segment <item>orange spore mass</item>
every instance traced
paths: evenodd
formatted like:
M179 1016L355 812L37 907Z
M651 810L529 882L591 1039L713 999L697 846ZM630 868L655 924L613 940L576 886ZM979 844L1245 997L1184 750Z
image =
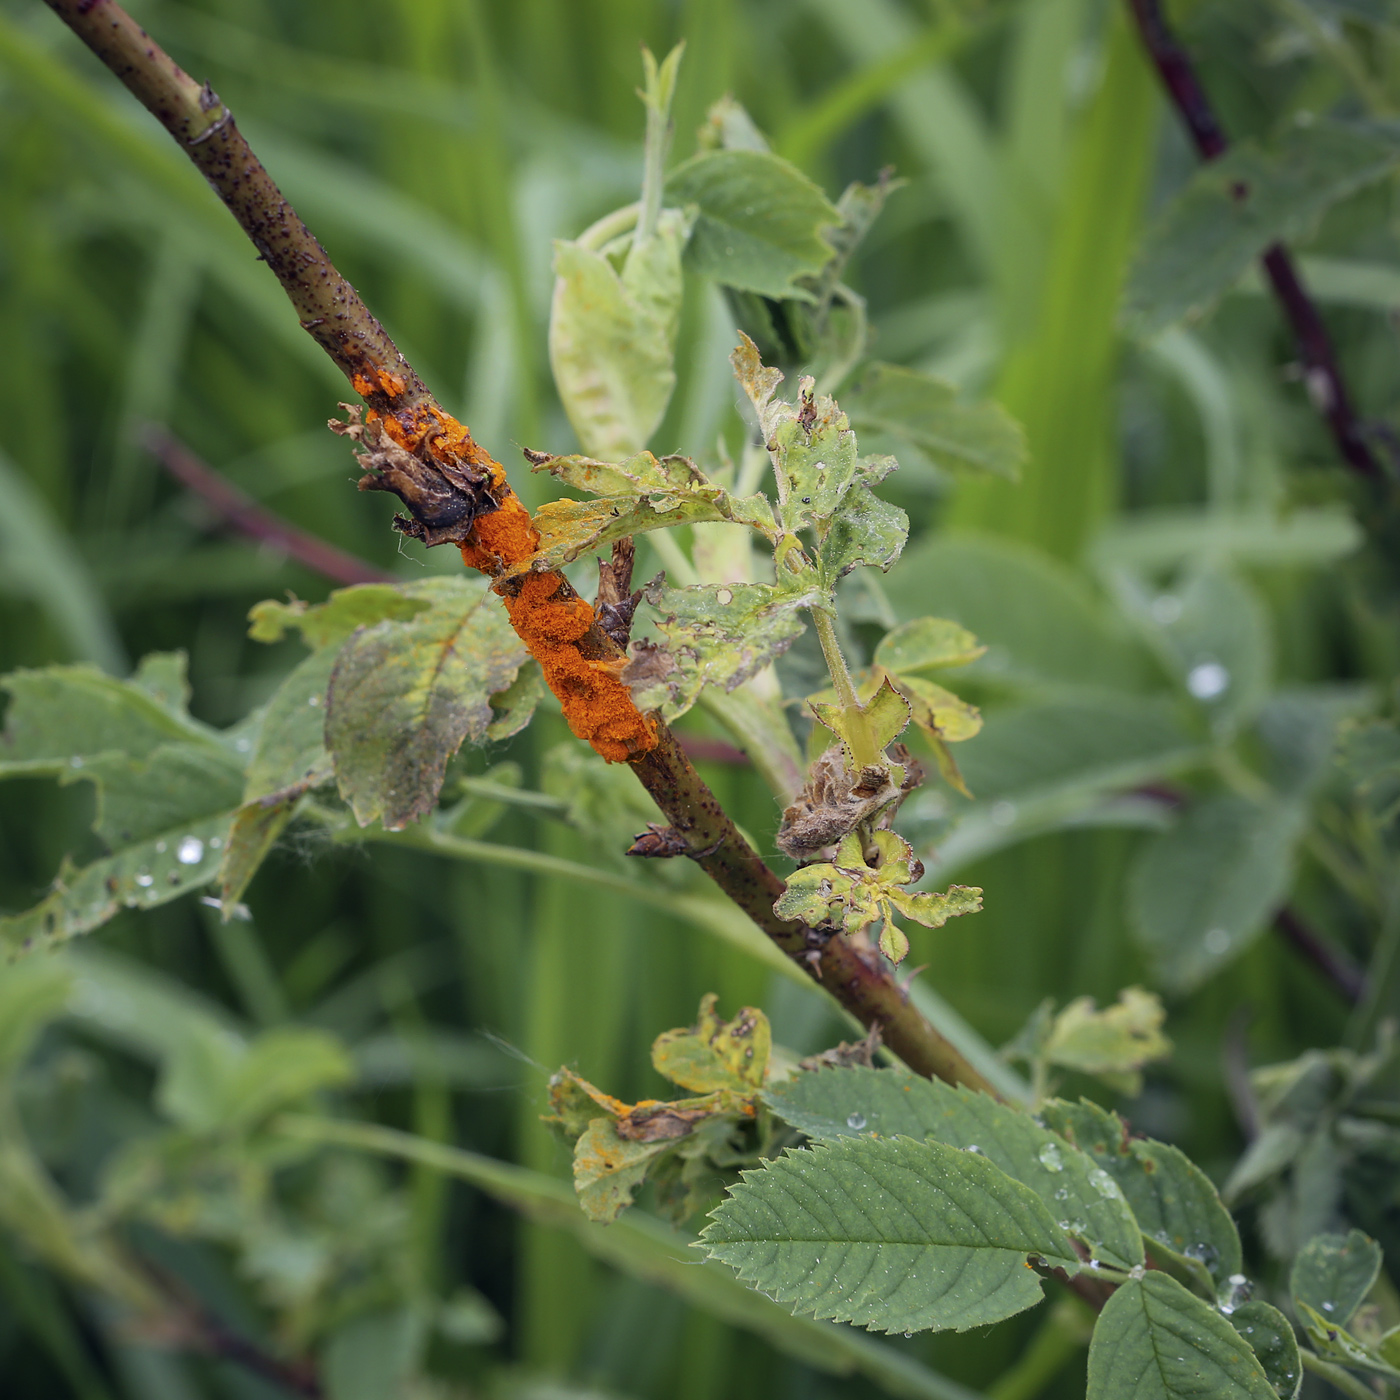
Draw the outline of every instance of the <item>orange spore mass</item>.
M506 580L500 576L531 558L541 541L527 510L506 481L504 469L472 439L467 428L434 406L425 414L388 416L382 419L386 433L405 450L417 451L424 443L434 458L490 471L498 509L476 519L470 541L460 547L464 563L499 581L493 586L504 602L513 628L540 665L546 683L559 700L572 732L610 762L624 762L654 748L658 741L656 724L637 709L628 687L620 679L621 660L586 656L580 646L596 621L590 604L576 594L559 572L529 573Z

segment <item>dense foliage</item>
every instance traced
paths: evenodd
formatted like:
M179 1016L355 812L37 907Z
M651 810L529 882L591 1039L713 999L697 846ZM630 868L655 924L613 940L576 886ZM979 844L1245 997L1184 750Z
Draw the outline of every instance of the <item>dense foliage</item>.
M0 1368L8 1395L103 1397L810 1394L1258 1396L1308 1394L1400 1384L1400 950L1394 494L1345 470L1254 258L1289 239L1388 471L1395 390L1393 172L1400 163L1400 28L1382 4L1203 0L1175 15L1238 147L1199 173L1124 8L1064 0L962 6L857 0L248 6L152 2L137 14L192 72L211 79L284 188L440 395L506 463L542 534L535 559L594 589L593 553L635 535L641 608L624 682L679 729L730 813L789 880L778 911L902 968L912 999L1003 1100L907 1075L684 860L637 862L670 840L624 764L553 699L494 596L446 550L394 545L382 499L351 491L348 444L317 427L346 392L197 174L39 4L0 6L5 374L0 380L0 669L8 673L0 761L0 1067ZM177 487L178 438L273 513L347 552L315 567L270 517ZM638 38L671 55L632 97Z

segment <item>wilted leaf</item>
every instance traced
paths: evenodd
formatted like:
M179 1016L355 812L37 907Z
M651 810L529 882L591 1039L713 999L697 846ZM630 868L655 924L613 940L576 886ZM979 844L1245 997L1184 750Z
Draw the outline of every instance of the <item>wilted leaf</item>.
M1038 1194L1064 1231L1089 1247L1094 1257L1119 1268L1130 1269L1144 1260L1138 1227L1116 1183L1089 1158L1021 1112L967 1089L959 1089L903 1071L852 1067L802 1073L770 1090L764 1098L775 1113L810 1137L821 1140L864 1135L886 1139L900 1136L936 1142L979 1155Z
M759 1171L749 1171L715 1211L701 1237L711 1257L732 1265L746 1282L798 1310L887 1332L938 1329L964 1330L1008 1317L1040 1301L1039 1280L1025 1265L1030 1254L1072 1274L1078 1271L1078 1256L1039 1197L982 1158L940 1145L901 1138L890 1140L842 1140L783 1155Z
M877 645L873 658L876 665L896 675L934 668L962 666L978 658L987 650L970 631L947 619L934 617L921 617L892 629Z
M684 256L689 269L723 284L772 297L814 297L802 288L798 279L818 276L833 256L833 247L822 237L824 231L841 223L841 215L807 177L787 162L767 152L737 149L700 153L671 171L663 193L667 206L695 206L698 215Z
M1209 1178L1176 1148L1148 1139L1130 1138L1123 1120L1083 1098L1076 1104L1054 1099L1043 1107L1041 1116L1046 1125L1082 1151L1117 1181L1155 1257L1164 1264L1174 1264L1210 1284L1221 1297L1233 1297L1231 1278L1242 1270L1242 1251L1236 1227Z
M980 710L941 686L922 677L901 675L896 678L897 689L909 704L911 718L930 740L936 743L962 742L979 734L983 728Z
M1162 1272L1154 1272L1120 1286L1109 1299L1096 1324L1089 1352L1088 1400L1201 1400L1277 1400L1276 1394L1254 1352L1221 1314Z
M1273 150L1265 151L1248 142L1238 143L1218 159L1201 167L1178 197L1155 222L1143 241L1125 296L1125 313L1142 335L1152 335L1175 320L1205 312L1270 244L1303 236L1329 206L1400 167L1400 133L1393 125L1322 120L1292 127Z
M852 427L860 434L866 451L888 452L906 461L920 460L944 471L975 470L1015 480L1027 458L1025 435L1017 423L997 403L965 403L953 385L930 374L902 366L877 362L865 368L855 386L843 392L842 399Z
M1400 1384L1400 1371L1379 1352L1304 1302L1297 1302L1296 1306L1308 1336L1319 1354L1346 1367L1381 1377L1393 1385Z
M691 708L704 685L717 685L731 692L784 652L804 629L800 612L823 601L824 592L812 576L781 571L777 584L715 584L675 589L663 583L649 586L643 597L659 614L657 630L666 641L670 668L659 678L643 674L644 685L637 686L634 672L625 674L639 709L659 709L669 721ZM634 663L647 652L633 643Z
M1325 1234L1313 1237L1305 1244L1294 1262L1290 1280L1290 1289L1295 1302L1312 1307L1332 1325L1345 1327L1367 1296L1380 1271L1383 1254L1376 1242L1357 1229L1352 1229L1347 1235Z
M661 421L675 385L674 352L682 292L681 256L689 231L688 217L677 209L663 209L655 235L642 241L635 237L619 272L604 253L562 239L555 242L555 283L549 330L550 362L561 400L586 453L617 460L642 450Z
M882 678L873 695L859 705L860 720L850 714L840 704L817 701L809 702L813 715L845 745L848 755L853 756L858 746L853 747L854 725L863 722L867 736L877 754L881 754L908 725L911 711L908 701L892 686L887 678Z
M1215 969L1238 956L1257 937L1287 893L1292 878L1294 849L1307 821L1303 804L1276 800L1260 803L1226 793L1193 802L1174 828L1150 840L1139 852L1129 881L1129 903L1138 939L1149 955L1163 984L1173 990L1186 990L1200 984Z
M439 577L414 586L418 596L430 602L428 611L405 622L382 622L357 632L338 654L328 693L326 739L334 758L338 785L362 827L379 818L388 829L399 829L432 808L441 786L446 764L464 739L481 740L492 722L491 696L509 687L527 656L497 599L482 581Z
M771 1030L765 1013L752 1007L741 1008L732 1022L721 1021L715 1010L717 996L708 993L702 1000L696 1026L664 1032L652 1043L652 1063L658 1072L681 1087L701 1095L725 1088L747 1093L763 1084L771 1051Z

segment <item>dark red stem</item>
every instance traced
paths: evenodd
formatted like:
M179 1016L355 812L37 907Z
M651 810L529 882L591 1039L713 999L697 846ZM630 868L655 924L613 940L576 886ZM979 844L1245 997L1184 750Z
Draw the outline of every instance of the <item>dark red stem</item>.
M1356 413L1324 323L1285 247L1275 243L1264 252L1261 263L1294 333L1302 363L1305 386L1316 409L1325 418L1339 452L1352 469L1366 478L1379 481L1385 472L1367 442L1365 428ZM1128 0L1146 49L1202 160L1217 160L1230 144L1187 52L1169 27L1158 0Z

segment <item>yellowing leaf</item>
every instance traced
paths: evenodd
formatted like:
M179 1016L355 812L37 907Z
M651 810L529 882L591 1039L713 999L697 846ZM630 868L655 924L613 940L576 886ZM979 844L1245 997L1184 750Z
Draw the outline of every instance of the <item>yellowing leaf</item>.
M1042 1054L1048 1063L1100 1076L1113 1076L1120 1080L1125 1092L1134 1093L1141 1088L1140 1068L1150 1061L1163 1058L1171 1052L1172 1044L1161 1031L1166 1012L1157 996L1134 986L1121 991L1118 1003L1099 1011L1090 997L1079 998L1066 1005L1054 1019Z
M913 722L931 739L944 742L960 742L974 737L983 728L980 711L943 687L921 677L900 674L897 682L899 691L909 703Z
M771 1031L765 1013L753 1007L742 1007L732 1022L720 1021L715 1011L717 996L708 993L702 1000L696 1026L663 1032L652 1045L652 1062L657 1071L681 1087L702 1094L727 1089L747 1092L762 1086L771 1050Z

